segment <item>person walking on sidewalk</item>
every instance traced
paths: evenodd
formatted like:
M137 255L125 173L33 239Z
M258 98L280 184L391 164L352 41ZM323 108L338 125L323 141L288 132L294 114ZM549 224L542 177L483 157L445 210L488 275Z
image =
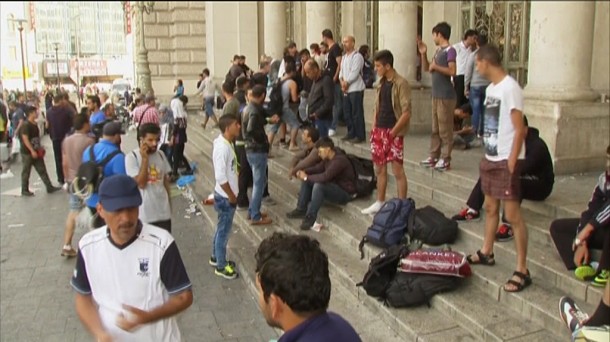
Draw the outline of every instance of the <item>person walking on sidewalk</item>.
M116 175L103 180L99 190L99 203L97 207L108 226L86 233L80 241L76 264L70 284L75 291L76 312L84 326L98 341L181 341L180 331L175 316L193 304L192 286L176 243L170 233L160 228L142 222L137 218L142 199L136 181L127 175Z
M374 110L373 127L370 137L372 160L376 167L377 185L377 200L369 207L361 211L364 214L374 214L379 211L385 202L387 183L387 167L390 163L397 184L398 198L406 198L408 187L407 177L403 169L404 147L404 136L408 131L411 114L410 86L406 80L393 69L393 54L388 50L381 50L374 57L375 68L380 81L376 87L376 98Z
M211 76L208 68L204 68L203 73L204 78L199 86L195 95L203 94L203 97L205 116L204 122L201 124L204 130L206 129L207 123L211 117L215 124L215 127L218 126L218 120L214 112L215 98L216 88L216 84Z
M215 274L227 279L235 279L238 275L235 269L235 263L226 259L226 249L231 230L237 203L239 164L235 150L234 144L235 140L239 135L241 130L241 125L237 117L231 114L224 114L219 121L219 127L222 133L214 140L213 147L213 163L215 179L214 198L214 207L218 214L218 221L212 245L212 255L209 262L210 265L215 267Z
M432 131L430 149L430 156L419 164L425 167L433 167L439 171L444 171L449 170L453 145L453 114L456 107L456 94L451 79L456 73L456 52L449 42L451 32L451 28L449 24L445 22L441 22L432 29L433 40L438 47L430 63L427 56L427 45L421 41L418 42L418 47L421 57L423 70L427 70L431 73L432 81Z
M173 150L172 154L173 158L172 173L172 177L176 180L179 176L178 170L182 166L187 169L181 174L186 175L191 175L193 172L189 163L184 154L185 145L187 141L187 113L185 108L188 102L188 98L183 95L179 97L172 99L170 103L170 107L174 116L173 145Z
M18 133L21 141L22 173L21 176L21 195L27 197L35 195L29 189L29 180L32 166L34 167L45 186L48 193L52 193L61 189L61 187L57 187L52 184L47 172L44 160L45 151L40 139L40 134L36 120L38 116L38 111L36 107L26 106L24 111L27 119L21 126Z
M506 218L513 228L517 258L516 268L512 276L502 288L507 292L520 292L533 282L527 266L527 250L528 244L526 227L521 214L521 195L520 176L525 154L525 139L526 131L523 119L523 96L521 86L502 68L500 52L496 46L486 45L477 52L476 67L480 74L492 82L487 89L485 103L485 155L480 165L481 184L485 199L485 211L486 215L483 247L474 254L467 257L470 264L495 265L493 249L495 235L499 221L500 200L504 205Z
M77 216L84 207L83 199L72 193L71 185L82 162L82 158L84 150L95 143L94 139L89 135L90 129L89 118L85 115L79 114L74 117L73 124L75 133L64 139L62 145L62 165L65 177L65 180L69 187L69 207L70 211L66 220L66 225L64 233L64 245L62 249L61 256L72 257L76 256L76 252L72 246L72 241L75 229Z
M343 45L345 50L345 54L342 59L339 75L339 79L342 92L341 97L343 103L344 117L348 131L346 135L341 139L344 141L350 141L353 143L361 143L365 141L365 126L363 102L365 85L362 76L364 64L364 58L359 52L355 50L355 38L352 36L347 36L343 38Z
M55 162L56 168L57 180L62 186L65 182L63 170L62 149L62 144L64 140L69 133L73 125L73 113L70 107L64 102L64 95L60 93L54 96L54 105L47 110L46 117L48 124L49 134L52 141Z

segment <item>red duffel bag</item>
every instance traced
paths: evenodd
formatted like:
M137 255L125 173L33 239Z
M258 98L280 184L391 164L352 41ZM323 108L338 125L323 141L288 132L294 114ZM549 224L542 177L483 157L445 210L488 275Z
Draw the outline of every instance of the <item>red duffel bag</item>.
M461 253L453 251L432 249L421 249L410 253L405 257L401 259L400 265L398 270L407 273L434 274L439 275L459 277L469 277L472 273L470 266L466 259L465 255Z

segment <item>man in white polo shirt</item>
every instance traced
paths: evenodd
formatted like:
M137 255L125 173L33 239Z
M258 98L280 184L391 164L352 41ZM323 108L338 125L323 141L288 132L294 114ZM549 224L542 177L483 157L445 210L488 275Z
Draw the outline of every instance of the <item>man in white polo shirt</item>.
M76 311L84 325L98 341L177 341L181 339L177 323L173 316L189 307L193 300L191 284L176 244L170 233L162 229L141 222L138 218L138 209L142 201L136 180L126 175L116 175L104 179L100 187L97 209L108 225L88 233L80 240L76 266L71 282L72 287L76 290Z

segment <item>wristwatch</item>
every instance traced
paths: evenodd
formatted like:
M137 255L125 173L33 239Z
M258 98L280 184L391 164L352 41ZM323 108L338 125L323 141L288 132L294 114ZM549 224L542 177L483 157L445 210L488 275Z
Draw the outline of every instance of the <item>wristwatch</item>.
M581 246L581 244L585 241L587 240L582 240L577 237L574 240L575 247L576 246Z

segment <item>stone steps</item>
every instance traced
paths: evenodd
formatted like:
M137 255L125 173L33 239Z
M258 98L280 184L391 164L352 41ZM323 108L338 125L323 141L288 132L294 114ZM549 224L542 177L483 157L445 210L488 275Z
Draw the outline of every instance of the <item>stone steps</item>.
M535 332L548 321L558 328L563 325L556 315L557 290L547 295L547 301L554 301L552 308L548 305L540 307L534 302L529 301L518 295L508 295L500 292L500 288L512 271L508 268L499 271L499 267L493 267L493 273L477 272L471 281L477 286L465 286L466 290L459 291L477 291L471 294L457 292L438 296L433 306L443 313L453 312L459 319L460 324L477 336L484 336L484 339L507 339L503 332L496 331L497 327L487 327L486 316L475 312L455 314L450 308L461 308L460 300L464 298L477 298L481 297L485 304L477 307L492 308L505 311L500 316L523 321L521 325L533 328L526 333ZM370 223L370 218L365 218L359 213L360 209L368 205L368 201L359 200L351 203L341 209L337 207L324 207L321 212L320 217L327 226L333 243L339 244L339 248L348 247L351 251L351 264L357 257L356 247L360 238ZM298 191L298 183L293 184L287 180L285 167L281 169L282 157L278 157L270 160L270 190L274 197L285 206L284 212L292 209L296 203L296 195ZM190 141L200 146L208 146L207 155L212 151L210 141L216 133L211 134L189 133L189 136L197 135L197 141ZM372 247L365 247L367 257L361 266L362 270L353 277L361 278L369 258L377 254L379 249ZM299 222L284 222L283 213L275 213L277 207L272 207L272 215L286 226L294 225L294 229L298 231L297 226ZM499 300L510 303L517 302L520 306L514 310L508 310L494 302ZM460 249L466 251L477 248L481 243L481 238L474 239L468 238L474 241ZM423 200L416 197L416 202L421 206L427 203ZM536 293L549 293L544 288ZM547 332L539 331L536 333L546 336ZM490 296L480 296L481 290ZM206 147L198 149L205 153ZM532 292L536 285L526 291ZM536 273L532 270L536 282ZM514 260L514 256L510 256L510 260ZM358 267L350 266L350 270ZM319 234L320 240L324 234ZM528 335L528 341L533 337ZM509 296L516 296L517 300Z

